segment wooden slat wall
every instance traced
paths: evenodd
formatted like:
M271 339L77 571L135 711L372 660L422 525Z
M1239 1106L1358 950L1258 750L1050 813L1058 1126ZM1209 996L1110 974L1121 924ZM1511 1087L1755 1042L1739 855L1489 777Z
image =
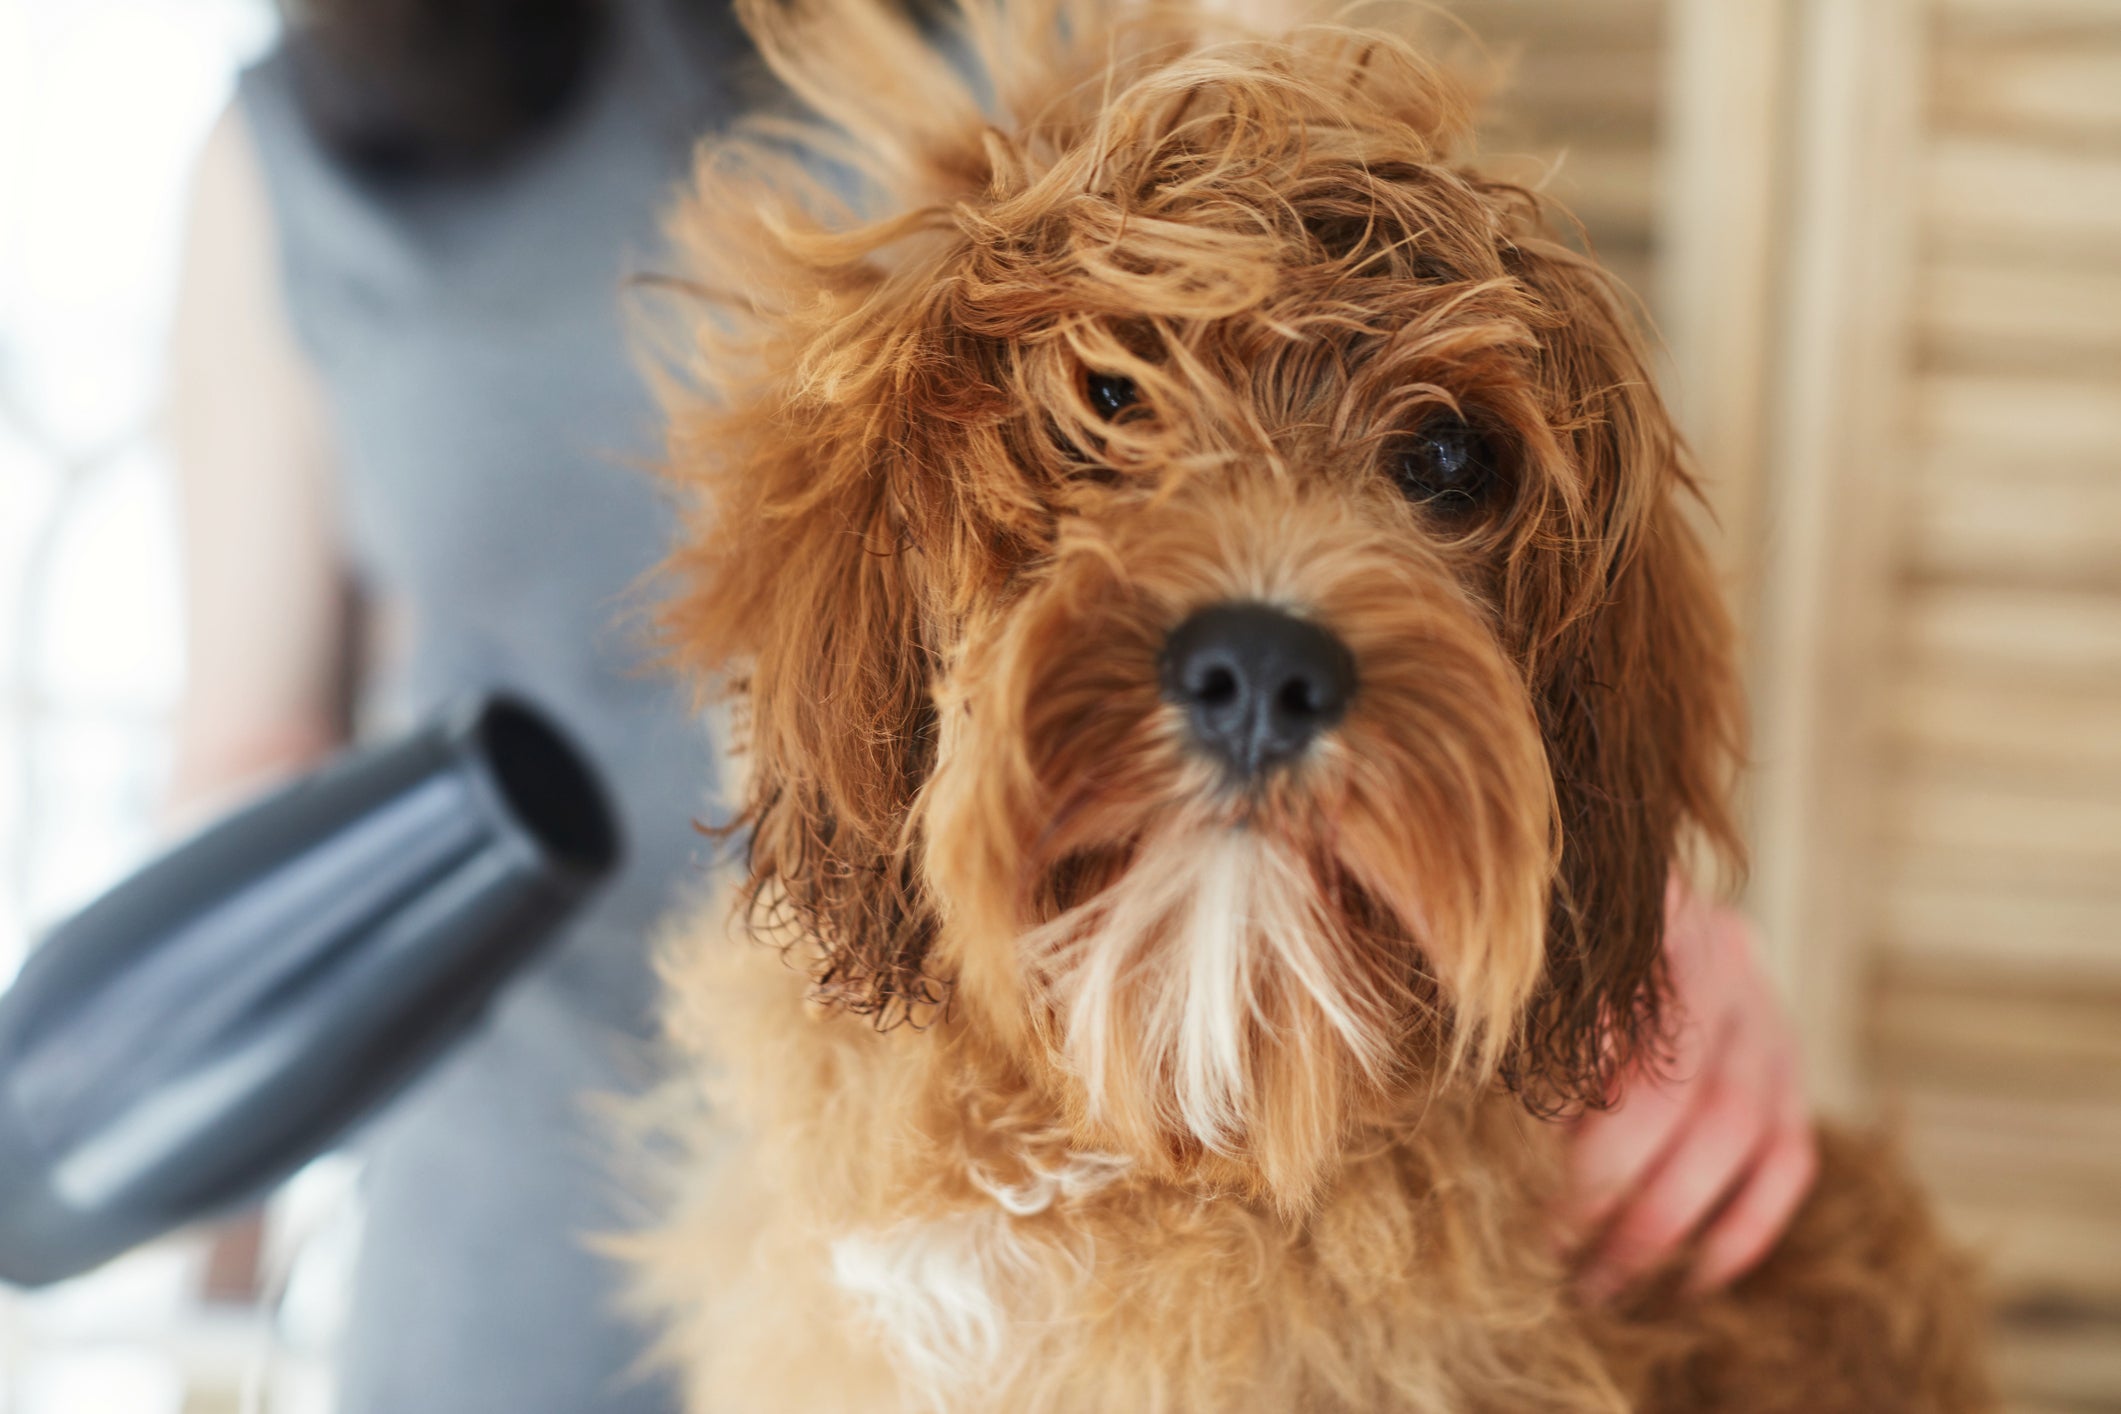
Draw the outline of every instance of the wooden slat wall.
M2084 0L1930 0L1918 191L1916 275L1907 348L1909 469L1887 673L1876 952L1864 1040L1883 1102L1903 1120L1914 1156L1961 1229L1987 1253L2004 1312L2004 1375L2025 1408L2121 1409L2121 2Z
M1665 0L1457 0L1447 8L1502 70L1502 83L1480 129L1489 168L1553 192L1585 225L1601 260L1646 297L1653 290L1652 257L1659 193L1657 176L1665 36Z
M1761 744L1754 909L1776 930L1823 1092L1838 1105L1897 1123L1951 1223L1987 1257L2002 1310L1998 1360L2013 1409L2121 1412L2121 0L1463 0L1452 8L1516 68L1500 146L1565 159L1551 185L1586 218L1601 254L1647 295L1674 348L1673 391L1710 478L1741 618L1753 632Z

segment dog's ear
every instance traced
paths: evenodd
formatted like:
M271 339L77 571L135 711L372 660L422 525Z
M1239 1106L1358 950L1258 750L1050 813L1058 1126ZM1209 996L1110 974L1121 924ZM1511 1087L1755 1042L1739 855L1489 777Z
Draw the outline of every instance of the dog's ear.
M1000 94L1003 75L933 42L915 6L860 0L741 0L740 13L775 78L818 122L767 110L701 149L694 191L675 211L670 233L689 270L674 286L691 295L661 388L670 419L669 474L687 505L677 551L666 563L658 629L671 663L733 694L748 783L737 827L749 829L752 929L802 949L824 1001L889 1021L941 1000L941 986L924 970L934 927L909 833L913 799L934 766L936 654L968 596L984 591L1008 522L1033 510L1000 479L978 486L936 470L993 458L1009 408L976 347L956 336L949 303L959 292L938 265L951 243L951 205L992 181L978 73ZM1061 0L1000 7L968 40L976 54L1044 52L1002 43L994 24L1051 23Z
M1562 855L1549 915L1546 981L1529 1014L1508 1074L1530 1103L1543 1108L1607 1101L1613 1075L1644 1046L1658 1042L1664 905L1668 877L1694 845L1705 845L1732 872L1742 868L1742 849L1728 799L1743 745L1742 705L1727 613L1684 503L1696 493L1676 434L1650 380L1639 339L1610 279L1578 253L1529 236L1507 253L1505 262L1539 307L1542 375L1580 493L1542 532L1534 559L1561 572L1521 583L1506 610L1530 673L1556 784Z
M679 213L677 235L707 271L744 270L751 284L695 318L689 371L663 388L670 416L669 473L684 501L678 547L666 563L658 627L670 661L695 680L732 695L746 781L737 827L749 830L748 916L754 932L799 950L823 1001L890 1022L941 1000L941 989L924 969L934 929L908 829L913 799L934 766L936 636L952 605L931 602L932 585L970 585L992 545L975 546L953 479L934 473L993 419L976 373L961 371L940 342L948 327L933 269L888 259L895 231L888 225L836 233L802 208L804 172L782 154L751 152L748 165L703 171L700 194Z
M760 937L799 949L824 1001L891 1019L940 999L922 970L933 922L921 896L904 829L913 795L933 764L934 715L908 538L883 470L856 464L831 467L827 447L783 425L716 473L669 570L675 586L659 617L672 659L736 697L735 724L747 774L738 826L749 829L749 920ZM743 436L725 416L714 421L722 436Z

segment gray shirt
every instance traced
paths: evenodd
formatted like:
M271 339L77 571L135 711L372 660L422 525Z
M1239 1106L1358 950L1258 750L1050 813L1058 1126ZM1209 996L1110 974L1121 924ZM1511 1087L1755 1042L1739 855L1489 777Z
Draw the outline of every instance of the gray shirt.
M715 751L679 687L645 663L637 582L659 559L672 523L648 466L660 453L660 423L625 330L621 289L629 273L668 268L658 230L694 141L733 109L732 61L742 46L721 4L626 0L603 63L562 121L494 169L469 176L380 179L348 169L317 144L297 110L284 55L267 58L240 85L279 228L287 308L325 387L334 427L346 551L365 590L406 619L405 647L363 684L363 722L396 726L471 690L511 688L555 714L597 761L619 806L628 851L624 870L539 968L510 991L479 1036L395 1108L367 1142L368 1225L354 1305L341 1414L554 1414L667 1408L667 1394L626 1374L640 1338L608 1312L612 1274L582 1250L580 1235L625 1222L583 1096L641 1083L625 1038L642 1033L652 1006L647 944L656 920L703 877L709 848L693 823L711 814Z

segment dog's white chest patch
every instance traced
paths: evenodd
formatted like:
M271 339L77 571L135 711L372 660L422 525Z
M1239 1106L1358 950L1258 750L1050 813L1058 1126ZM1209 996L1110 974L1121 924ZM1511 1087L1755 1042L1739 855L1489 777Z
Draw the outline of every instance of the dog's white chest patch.
M954 1386L990 1378L1006 1355L1016 1296L1034 1276L1034 1264L1005 1211L981 1210L930 1220L905 1222L880 1232L851 1234L831 1243L833 1278L881 1329L890 1356L914 1385L938 1397Z
M970 1177L997 1205L841 1236L830 1245L833 1278L878 1328L903 1375L935 1403L948 1403L950 1391L990 1387L1005 1365L1025 1357L1025 1325L1050 1323L1060 1315L1069 1281L1082 1272L1080 1261L1057 1257L1049 1238L1031 1239L1018 1220L1093 1194L1120 1178L1130 1161L1115 1155L1072 1152L1056 1164L1027 1163L1018 1182L1006 1183L976 1169Z

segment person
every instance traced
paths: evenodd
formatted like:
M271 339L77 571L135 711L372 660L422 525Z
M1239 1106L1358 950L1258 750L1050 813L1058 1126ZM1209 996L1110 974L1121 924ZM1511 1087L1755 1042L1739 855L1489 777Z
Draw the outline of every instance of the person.
M590 1098L645 1086L654 991L647 949L657 922L704 873L717 755L683 688L646 665L632 595L663 553L665 507L646 466L661 450L660 418L629 343L620 297L629 274L658 267L658 220L699 136L734 112L742 44L726 8L657 0L314 0L299 7L277 49L245 75L198 162L174 333L172 432L183 510L190 671L179 711L174 796L192 807L314 762L348 737L404 728L469 693L507 689L540 706L582 745L612 790L626 847L623 870L477 1032L361 1138L365 1219L339 1373L341 1414L660 1414L676 1404L667 1384L638 1371L643 1340L614 1304L615 1270L585 1239L634 1224Z
M631 588L659 557L667 526L650 476L658 420L625 339L620 290L628 274L658 268L657 219L696 139L739 111L744 45L724 5L683 0L310 0L276 52L246 74L198 163L174 341L173 434L182 492L190 672L179 714L174 796L192 808L315 762L349 736L407 722L470 690L512 688L550 709L585 745L615 789L630 855L623 877L476 1035L363 1139L366 1222L341 1365L340 1414L649 1414L675 1407L671 1388L640 1370L644 1337L617 1313L617 1275L582 1239L630 1222L583 1096L643 1086L653 990L644 956L657 919L705 869L695 828L718 772L714 748L673 685L646 669L625 622ZM1570 1193L1558 1220L1583 1257L1586 1288L1607 1295L1694 1240L1697 1282L1726 1282L1763 1253L1802 1194L1812 1162L1791 1038L1741 918L1674 889L1671 982L1686 1018L1667 1061L1628 1076L1613 1107L1572 1121Z

